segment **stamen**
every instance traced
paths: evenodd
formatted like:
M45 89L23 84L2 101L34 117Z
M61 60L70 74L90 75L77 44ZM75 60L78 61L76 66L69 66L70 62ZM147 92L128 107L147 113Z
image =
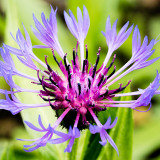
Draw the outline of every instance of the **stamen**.
M103 72L102 75L100 82L98 84L98 88L102 82L104 78Z
M55 62L59 65L57 66L60 66L58 61L55 56L54 51L55 50L51 49L52 51Z
M71 81L71 74L69 74L68 79L69 84L69 88L72 88Z
M116 54L115 54L111 63L108 68L108 70L111 68L115 60L116 56Z
M47 61L47 57L49 56L45 56L45 60L47 67L50 72L52 72L52 69L49 65Z
M73 48L73 58L74 66L76 64L75 57L75 48Z
M50 74L49 79L54 85L58 87L57 83L52 80L52 76Z
M114 66L114 70L112 72L108 77L108 79L114 74L116 70L116 66Z
M44 87L47 88L54 90L54 91L57 90L57 86L56 86L52 84L50 84L44 81L44 75L42 78L42 84L41 82L43 89Z
M68 74L69 76L70 74L70 63L67 68Z
M39 70L37 70L37 76L41 84L42 81L39 76Z
M70 102L72 101L68 99L66 95L65 98L65 100L69 102Z
M91 81L89 77L88 79L88 86L89 90L91 86Z
M79 82L78 84L79 96L81 93L81 84Z
M99 60L99 53L97 53L96 65L95 63L93 70L92 78L94 78L96 71Z
M49 75L51 73L49 71L45 71L43 72ZM53 70L52 69L52 71L53 71Z
M49 100L49 105L50 105L52 109L56 110L56 108Z
M86 60L83 60L83 65L82 72L86 71L85 70Z
M108 94L114 94L122 91L131 83L131 79L130 81L128 81L127 85L123 87L122 88L122 84L120 84L120 87L118 89L109 91L110 93Z
M87 74L88 72L88 60L86 58L85 63L85 68Z
M96 66L98 65L99 59L100 58L99 55L100 55L98 51L97 55Z
M56 106L53 105L50 101L50 95L48 99L49 100L49 104L53 110L56 110Z
M55 96L55 93L50 91L50 90L47 89L43 82L43 78L42 81L42 86L43 88L47 93L48 94L52 96Z
M49 99L43 97L42 95L38 95L45 101L53 101L57 99L55 98L51 99L47 98Z
M67 71L67 61L66 60L67 52L64 57L64 64Z
M86 59L88 59L88 50L87 45L85 45L86 49Z

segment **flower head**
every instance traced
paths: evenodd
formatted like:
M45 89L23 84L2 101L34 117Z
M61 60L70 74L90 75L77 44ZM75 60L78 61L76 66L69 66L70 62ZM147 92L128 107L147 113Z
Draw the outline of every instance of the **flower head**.
M65 152L71 152L75 139L80 136L80 131L84 129L89 129L92 134L99 133L101 139L100 144L105 145L108 141L115 149L118 154L118 149L106 130L111 129L116 125L117 117L111 125L111 120L110 116L103 126L98 119L98 112L103 112L109 107L126 107L134 109L138 107L150 105L152 96L160 93L158 90L159 86L160 76L157 71L157 76L147 89L136 91L138 92L121 93L132 81L127 81L126 85L120 84L118 88L110 89L111 85L132 71L146 67L159 59L159 57L152 60L146 61L154 52L152 49L156 40L152 40L148 45L148 38L145 37L142 45L139 31L137 25L135 28L133 33L132 52L132 57L125 65L116 72L116 66L113 65L117 55L114 55L110 64L108 62L114 51L120 47L128 38L133 28L133 25L128 28L129 22L124 25L118 34L116 29L117 19L111 28L110 17L107 18L106 25L106 33L103 32L108 46L108 53L101 67L98 69L99 60L100 58L101 48L98 49L97 54L97 58L94 65L89 66L88 53L88 49L86 44L86 57L84 54L84 41L87 35L90 23L89 16L87 10L84 5L83 10L83 17L80 8L77 8L77 13L78 23L70 10L68 15L65 11L64 14L66 23L69 29L78 42L72 53L73 58L70 63L67 59L68 55L64 53L58 40L56 15L57 9L54 11L52 7L49 19L46 19L44 13L41 15L43 26L33 14L33 17L37 30L32 27L33 31L37 37L46 46L33 46L40 48L50 48L53 55L53 58L63 74L63 77L51 67L47 60L47 56L44 57L45 63L40 60L32 51L33 47L28 33L24 27L25 37L22 34L19 29L17 32L16 38L13 37L19 46L19 49L5 45L0 49L3 61L0 61L0 75L4 77L6 81L10 86L12 90L8 91L0 89L0 94L5 94L6 98L5 100L0 100L0 108L8 110L12 112L12 114L16 114L22 110L30 108L43 107L50 106L55 112L57 116L57 121L53 124L49 124L47 128L44 127L40 115L38 121L40 128L36 127L32 123L25 121L26 125L33 130L44 133L44 135L40 138L28 140L20 139L23 141L34 141L31 145L24 145L25 151L32 151L44 146L48 143L55 144L61 143L70 140ZM46 102L41 104L25 104L20 102L14 93L18 92L30 92L40 95L38 96ZM16 55L20 62L37 73L37 77L35 77L19 72L14 63L10 54ZM23 78L29 79L32 83L42 87L36 90L32 89L25 89L18 86L13 79L14 76L19 76ZM129 96L132 95L141 95L137 100L127 101L116 101L113 97ZM59 124L68 129L68 134L57 131ZM60 61L57 60L54 50L56 50L63 60ZM80 47L81 62L79 59L78 53L78 47ZM39 63L43 69L41 69L36 65L35 61ZM55 134L60 138L53 138Z
M40 132L44 132L46 134L43 137L35 139L18 139L16 140L25 141L36 141L31 144L29 145L24 145L24 148L30 148L28 149L23 149L27 152L30 152L36 149L38 149L38 148L46 145L49 139L50 140L52 138L54 131L52 127L51 128L50 123L48 127L49 128L45 128L42 122L41 117L39 114L38 121L38 122L40 126L40 128L39 128L35 126L31 123L27 121L24 121L27 126L33 130Z

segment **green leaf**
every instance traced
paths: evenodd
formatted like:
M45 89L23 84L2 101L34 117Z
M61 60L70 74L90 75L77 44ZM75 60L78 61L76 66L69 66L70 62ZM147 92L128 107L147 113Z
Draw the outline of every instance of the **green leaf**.
M4 151L1 158L1 160L11 160L11 159L15 160L15 158L12 146L10 143L8 143L5 149L5 153Z
M77 146L78 145L77 151L76 160L84 160L85 152L86 154L87 150L91 134L89 130L84 130L86 131L82 131L81 134L80 138L78 140Z
M0 146L0 159L3 160L5 155L7 151L8 143L7 141L2 141L1 139Z
M1 140L0 145L0 159L3 160L23 160L21 159L26 160L38 160L39 158L38 159L38 154L34 154L38 152L35 151L35 152L28 153L22 150L21 147L18 146L17 143L16 144L13 140L11 141Z
M158 148L159 150L160 142L160 123L160 119L159 115L157 116L155 115L147 121L144 125L140 127L135 129L134 135L133 152L133 160L143 160L147 159L148 155L153 154ZM153 110L153 107L152 108Z
M0 14L0 37L3 37L4 36L5 28L5 23L4 19Z
M86 151L85 155L84 160L92 159L93 160L97 159L98 155L99 155L102 148L102 145L99 144L100 139L99 134L94 134L96 135L91 135L90 140L90 142Z
M98 158L98 160L131 160L132 158L132 150L133 132L133 116L132 109L128 108L118 108L117 114L115 115L119 118L118 119L116 126L111 130L109 134L117 146L119 151L119 157L117 154L114 148L108 143L107 144L105 147L103 147L101 152ZM131 99L130 97L123 97L122 96L121 101L127 101ZM129 92L129 89L126 89L125 92Z

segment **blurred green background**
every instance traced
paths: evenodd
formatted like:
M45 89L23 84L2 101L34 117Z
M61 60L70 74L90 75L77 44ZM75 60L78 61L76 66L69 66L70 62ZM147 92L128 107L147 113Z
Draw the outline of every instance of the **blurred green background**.
M31 36L33 44L38 44L40 43L33 34L29 26L34 25L32 17L33 12L40 20L40 15L42 11L48 16L50 12L50 4L55 8L58 7L58 13L57 17L58 21L58 31L59 41L66 53L71 54L73 48L76 44L76 40L69 32L64 22L63 11L70 9L76 14L76 9L78 5L81 9L84 3L87 8L90 16L91 25L85 42L88 46L89 52L89 59L91 63L95 63L96 55L99 46L102 48L100 63L102 63L107 52L107 47L105 39L100 32L105 30L105 25L108 14L110 15L112 24L118 17L118 30L129 20L130 24L138 25L142 38L147 34L150 40L157 37L160 33L160 0L101 0L97 1L89 0L19 0L0 0L0 47L4 42L12 46L13 41L8 32L12 32L15 36L18 27L22 28L22 23L24 24ZM138 112L134 112L134 126L133 149L133 160L160 160L160 100L159 96L155 96L152 100L153 105L150 111L142 113ZM0 110L0 157L6 159L11 160L15 159L16 160L24 159L29 160L37 159L37 152L29 153L25 153L22 149L22 144L14 139L21 137L30 137L25 130L20 115L12 116L10 112ZM132 80L131 90L135 91L139 88L146 88L156 75L156 69L160 70L160 63L159 61L144 69L143 69L132 72L121 80L125 85L128 80ZM116 51L117 55L115 63L118 68L127 62L131 56L131 52L132 36L130 36L126 42ZM36 55L42 60L44 60L44 55L52 53L42 50L41 54L36 49L35 51ZM151 58L159 56L160 48L159 42L155 46L156 51ZM8 87L2 78L0 80L0 88L4 89ZM16 21L8 16L13 13L16 17ZM2 99L3 95L0 95Z

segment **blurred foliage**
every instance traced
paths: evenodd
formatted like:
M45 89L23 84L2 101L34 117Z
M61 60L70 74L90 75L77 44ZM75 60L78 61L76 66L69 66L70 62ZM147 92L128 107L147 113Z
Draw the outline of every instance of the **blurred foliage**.
M33 138L39 136L37 133L29 131L30 135L28 135L24 129L19 128L14 131L12 141L4 140L0 140L0 159L5 160L18 160L22 159L26 160L49 159L59 159L80 160L87 159L107 159L109 154L109 160L116 159L131 159L132 145L132 138L133 128L132 113L129 109L125 109L109 109L101 115L101 122L105 122L109 115L113 117L118 116L118 122L115 128L109 132L121 152L119 158L109 144L104 147L98 144L99 139L99 135L90 135L89 131L82 132L81 138L74 143L72 154L64 154L63 150L66 145L49 145L46 147L28 154L22 150L22 143L15 140L17 138L30 138L31 134ZM95 63L96 53L100 46L102 49L100 64L102 63L106 55L107 51L106 41L101 32L105 30L105 21L110 14L112 23L118 18L118 31L127 20L130 20L130 25L133 23L138 25L143 39L144 35L148 35L150 40L157 37L160 32L160 14L157 1L155 0L149 3L149 0L146 1L142 0L99 0L97 3L92 0L69 0L65 1L61 0L57 1L48 1L56 7L55 5L65 4L66 10L71 9L75 15L77 6L78 6L82 9L84 4L87 8L90 16L91 24L85 43L88 45L89 53L89 59L91 63ZM39 20L42 11L48 16L50 12L49 2L48 4L46 0L0 0L0 43L4 42L10 45L14 46L15 44L10 35L10 31L15 35L18 28L22 29L22 21L31 36L33 44L38 44L41 42L31 33L30 25L34 25L32 18L33 12ZM160 159L160 124L160 119L158 118L160 114L160 106L155 104L160 104L160 100L158 96L155 96L151 113L146 117L142 116L147 113L140 113L141 119L136 123L140 125L134 130L133 143L133 160L148 160L152 159L156 160ZM145 89L154 78L156 74L155 69L160 69L160 63L157 62L151 66L141 70L135 71L125 77L120 81L127 82L130 78L135 86L131 86L132 90L135 90L140 87ZM58 24L58 32L59 40L65 52L67 52L69 56L76 44L76 40L69 32L63 20L62 13L57 14ZM34 121L35 125L37 122L38 115L40 113L46 125L55 121L54 113L48 108L44 109L34 109L21 112L23 117L26 120ZM132 36L130 36L125 44L116 51L117 55L115 64L119 69L131 56L131 50ZM44 61L44 55L52 56L50 50L38 49L34 49L35 54L42 60ZM28 100L26 94L24 95L18 95L23 102L33 102L42 101L36 96L29 96ZM16 61L14 57L16 65L20 70L33 74ZM158 42L155 47L156 51L152 58L159 56L160 46ZM31 85L27 82L16 79L17 84L21 86L25 84ZM57 68L53 62L52 57L48 60L52 67ZM8 88L3 79L1 80L1 85L4 88ZM142 120L145 124L139 124Z
M122 160L126 159L127 160L131 160L132 158L132 153L133 135L133 110L129 108L118 108L116 113L116 117L119 117L116 125L109 133L112 138L117 146L119 150L119 157L111 145L107 144L106 146L102 147L102 150L98 157L98 160ZM127 101L131 100L131 97L123 97L122 96L121 101ZM130 89L126 87L125 92L130 92ZM115 117L113 118L112 116L112 119L116 118Z

